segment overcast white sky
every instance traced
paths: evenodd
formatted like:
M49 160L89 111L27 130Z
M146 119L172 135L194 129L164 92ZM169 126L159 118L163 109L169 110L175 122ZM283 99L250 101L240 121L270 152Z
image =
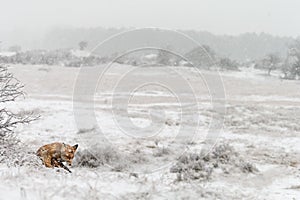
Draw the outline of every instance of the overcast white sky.
M234 35L246 32L264 32L282 36L296 36L300 35L300 0L83 0L0 0L0 30L11 30L17 28L24 28L44 29L56 25L69 25L79 27L95 27L99 26L106 27L156 27L176 29L186 29L205 30L217 34L230 34Z

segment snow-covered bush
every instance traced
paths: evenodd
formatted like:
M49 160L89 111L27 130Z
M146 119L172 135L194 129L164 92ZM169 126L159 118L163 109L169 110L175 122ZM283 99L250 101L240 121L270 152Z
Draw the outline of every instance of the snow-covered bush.
M74 161L74 166L81 167L93 168L97 168L103 166L105 166L110 168L114 171L127 171L129 170L135 165L141 164L148 161L147 159L142 156L139 152L139 151L134 152L130 155L124 154L111 146L105 145L96 144L87 149L81 150L79 150L76 154Z
M234 149L234 148L227 144L220 144L213 149L210 153L205 156L200 155L202 154L191 153L185 154L180 157L175 165L170 168L170 173L177 173L177 181L188 180L200 180L202 181L211 179L213 174L214 170L218 168L222 170L223 173L233 173L237 171L245 173L253 173L258 171L256 167L249 162L244 161Z
M112 164L119 161L121 157L117 151L113 148L109 146L105 146L95 145L89 149L85 149L81 151L78 151L76 155L76 159L74 163L74 165L85 167L95 168L101 166L105 164Z

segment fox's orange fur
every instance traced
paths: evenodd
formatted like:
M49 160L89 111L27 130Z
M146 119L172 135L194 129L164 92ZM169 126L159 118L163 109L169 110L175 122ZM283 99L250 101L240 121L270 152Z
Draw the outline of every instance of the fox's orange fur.
M63 143L56 142L56 143L47 144L39 148L36 154L42 159L43 163L46 167L52 167L50 168L56 167L60 167L64 168L69 171L62 163L63 162L67 162L69 166L71 166L76 151L78 147L78 145L77 144L73 146Z

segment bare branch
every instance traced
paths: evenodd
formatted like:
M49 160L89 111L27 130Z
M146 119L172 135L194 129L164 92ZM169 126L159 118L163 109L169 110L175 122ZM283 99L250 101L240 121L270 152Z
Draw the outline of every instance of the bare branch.
M0 137L12 132L15 127L19 124L27 124L39 118L41 116L35 116L34 113L28 113L28 115L19 115L8 110L4 107L7 102L15 101L18 97L24 97L24 92L22 91L24 87L24 85L9 72L8 73L7 67L0 65L0 106L3 108L0 108Z

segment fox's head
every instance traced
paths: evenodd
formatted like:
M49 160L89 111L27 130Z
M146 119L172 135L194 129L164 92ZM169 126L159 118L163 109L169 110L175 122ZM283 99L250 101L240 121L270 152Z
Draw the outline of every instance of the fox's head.
M66 162L67 162L70 167L72 164L73 159L76 151L78 147L78 144L77 144L73 146L66 144L63 143L63 145L61 153L61 159Z

